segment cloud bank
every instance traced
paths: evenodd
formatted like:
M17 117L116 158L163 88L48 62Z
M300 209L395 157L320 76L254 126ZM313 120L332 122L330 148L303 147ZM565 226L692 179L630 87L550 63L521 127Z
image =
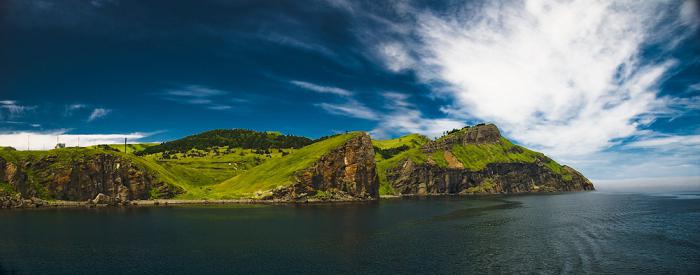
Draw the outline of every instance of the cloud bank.
M448 88L434 91L437 95L452 99L452 104L441 109L453 120L479 119L498 124L509 136L523 143L559 156L588 154L601 151L617 144L620 139L641 134L640 129L648 125L668 107L667 99L658 97L659 84L677 65L676 61L666 57L666 53L687 37L677 33L678 28L695 28L694 11L681 2L633 1L493 1L471 10L463 9L448 13L413 11L415 29L414 36L378 44L377 52L391 71L413 69L423 80L445 83ZM643 48L656 44L660 50L653 56L644 56Z
M0 146L9 146L19 150L44 150L54 148L57 142L64 143L69 147L82 146L80 147L102 144L119 144L124 142L124 138L127 138L129 143L137 143L151 134L145 133L113 134L66 134L66 129L46 132L12 132L0 133Z

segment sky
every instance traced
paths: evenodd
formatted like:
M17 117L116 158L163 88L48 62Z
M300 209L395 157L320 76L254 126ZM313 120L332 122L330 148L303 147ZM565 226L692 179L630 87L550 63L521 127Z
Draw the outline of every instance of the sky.
M36 150L54 147L57 138L71 146L121 142L125 136L132 142L166 141L212 129L243 128L314 137L354 130L368 131L374 138L391 138L414 132L435 137L451 129L484 122L496 124L504 135L517 143L548 154L560 162L575 167L590 178L603 181L672 178L700 186L700 6L697 1L534 1L354 1L332 0L290 1L246 1L0 0L0 145Z

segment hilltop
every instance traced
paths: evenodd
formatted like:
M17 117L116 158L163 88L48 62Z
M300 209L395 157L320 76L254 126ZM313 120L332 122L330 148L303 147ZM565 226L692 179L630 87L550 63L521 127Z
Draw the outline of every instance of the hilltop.
M148 147L138 153L144 155L167 152L172 153L183 153L193 149L205 149L215 147L223 147L265 150L274 149L293 148L298 149L314 142L309 138L290 135L283 135L278 132L257 132L252 130L242 129L220 129L203 132L199 134L188 136L184 138L168 142L163 143L159 145Z
M392 147L387 147L385 142L375 142L376 146L383 146L381 150L396 152L391 155L377 157L380 179L381 194L392 195L463 194L488 193L513 193L594 190L592 183L571 167L561 165L543 154L514 144L506 138L502 137L498 128L492 124L482 124L454 130L433 141L416 137L409 142L391 142ZM409 136L400 139L410 140Z

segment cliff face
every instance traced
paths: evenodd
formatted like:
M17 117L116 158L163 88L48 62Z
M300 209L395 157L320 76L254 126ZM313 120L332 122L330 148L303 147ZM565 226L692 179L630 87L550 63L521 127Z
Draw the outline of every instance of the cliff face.
M418 163L410 158L400 161L398 166L390 168L386 171L386 178L392 189L397 193L403 195L460 194L490 194L536 192L549 192L594 190L593 184L582 175L571 167L558 165L544 155L510 144L502 145L509 142L503 140L497 127L493 125L479 125L460 130L435 141L430 141L420 148L421 154L427 156L428 161ZM466 151L467 147L483 158L491 158L498 161L487 163L478 169L473 169L475 163L483 160L478 158L467 161L456 158L452 152ZM443 166L433 159L433 156L440 156L445 159Z
M309 199L330 200L373 200L378 199L378 180L374 158L374 150L369 135L361 133L340 146L323 155L320 159L307 168L295 173L293 184L276 188L272 192L272 198L281 200L294 201Z
M594 190L592 183L578 173L574 174L571 179L566 179L561 175L553 172L540 164L534 163L498 163L488 164L485 169L478 171L471 171L464 169L439 167L435 165L425 164L416 165L410 159L402 165L387 172L387 177L395 191L401 194L427 195L432 194L469 194L480 193L489 194L535 192L573 191Z
M175 187L164 183L156 179L156 177L126 159L110 154L100 153L68 161L62 160L56 155L50 155L35 159L21 160L21 167L0 157L0 181L8 183L24 198L39 197L49 199L77 201L84 201L94 198L101 193L122 202L138 199L148 199L154 196L162 198L170 198L183 191Z
M499 142L501 137L500 132L496 126L492 124L488 124L484 125L480 125L461 130L457 133L448 135L437 141L429 142L423 146L423 150L427 152L432 152L446 150L450 150L453 145L462 145L475 144L494 143Z

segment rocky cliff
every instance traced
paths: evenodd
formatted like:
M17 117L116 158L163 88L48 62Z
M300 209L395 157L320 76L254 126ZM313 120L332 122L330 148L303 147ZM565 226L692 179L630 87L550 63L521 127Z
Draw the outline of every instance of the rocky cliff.
M32 155L17 157L13 162L0 156L0 181L10 185L14 191L20 194L24 198L38 197L45 199L77 201L85 201L95 198L99 193L110 197L116 202L123 202L136 199L163 198L170 198L183 191L178 188L158 180L155 175L126 158L108 153L95 153L81 154L72 152L67 155L66 150L83 150L81 149L62 149L65 151L39 155Z
M328 200L373 200L378 199L378 181L374 157L374 151L370 137L365 133L359 133L354 137L348 140L342 145L329 151L308 167L295 173L293 184L279 187L274 189L268 199L274 199L290 201L296 201L309 199Z
M408 157L395 163L399 164L385 170L387 183L395 194L404 195L459 194L489 194L594 190L593 184L573 168L566 166L562 166L540 153L534 152L513 144L501 137L500 132L496 126L491 124L469 127L453 132L437 140L428 142L411 155L420 157Z

